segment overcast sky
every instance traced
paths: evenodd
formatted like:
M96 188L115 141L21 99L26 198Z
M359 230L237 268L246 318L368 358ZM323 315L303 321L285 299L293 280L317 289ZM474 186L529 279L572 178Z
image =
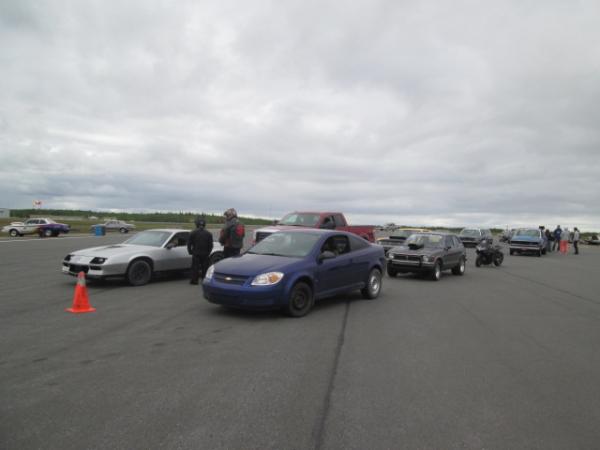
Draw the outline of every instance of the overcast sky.
M341 210L355 222L442 225L561 225L600 229L600 2L596 1L323 1L47 1L1 0L0 11L0 207L26 208L39 199L46 208L63 208L221 212L233 206L242 214L276 218L291 210Z

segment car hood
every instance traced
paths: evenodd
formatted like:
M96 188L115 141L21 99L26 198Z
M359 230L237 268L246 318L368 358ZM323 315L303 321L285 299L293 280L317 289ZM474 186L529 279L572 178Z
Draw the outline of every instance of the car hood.
M413 250L405 245L401 245L403 246L398 246L393 248L393 250L390 250L391 254L396 254L417 255L433 255L440 252L443 249L437 248L425 247L418 249Z
M73 255L82 256L107 257L133 252L142 252L148 250L154 250L158 248L153 246L130 245L126 244L114 244L116 245L111 245L95 247L79 250L71 253Z
M243 276L254 276L262 273L274 271L287 272L292 270L301 263L302 259L298 258L253 254L247 253L240 256L228 258L222 260L215 264L215 272Z

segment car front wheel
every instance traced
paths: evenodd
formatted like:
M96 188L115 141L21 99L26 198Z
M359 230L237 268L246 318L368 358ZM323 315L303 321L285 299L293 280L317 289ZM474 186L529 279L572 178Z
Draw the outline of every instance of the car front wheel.
M128 229L126 228L121 227L119 231L123 234L128 232Z
M439 281L441 278L442 269L441 262L439 261L437 261L431 273L431 279L435 281Z
M15 229L11 229L9 232L9 234L11 237L15 237L19 236L19 232Z
M391 277L396 277L397 273L398 275L398 270L390 265L389 263L387 266L387 274Z
M148 261L144 260L134 260L130 265L127 270L127 275L126 273L127 281L133 286L139 286L147 284L150 280L152 276L152 268Z
M461 257L458 265L453 268L452 271L453 275L457 275L460 276L464 275L466 266L466 262L464 257Z
M213 265L218 262L225 258L223 252L219 251L216 252L212 253L209 258L210 264L211 265Z
M289 296L287 305L285 309L287 314L292 317L301 317L306 315L312 309L314 302L313 294L310 286L302 282L298 282L292 289Z
M367 286L361 290L362 296L367 299L373 299L377 298L381 290L382 282L382 275L379 269L373 268L369 274L367 281Z

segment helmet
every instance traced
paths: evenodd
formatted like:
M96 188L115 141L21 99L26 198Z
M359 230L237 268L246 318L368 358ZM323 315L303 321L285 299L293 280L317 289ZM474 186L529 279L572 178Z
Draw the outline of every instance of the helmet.
M234 208L230 208L226 210L223 215L228 219L230 219L234 217L237 217L237 213L235 209Z
M206 225L206 224L205 220L201 217L197 217L195 220L195 225L198 227L205 227Z

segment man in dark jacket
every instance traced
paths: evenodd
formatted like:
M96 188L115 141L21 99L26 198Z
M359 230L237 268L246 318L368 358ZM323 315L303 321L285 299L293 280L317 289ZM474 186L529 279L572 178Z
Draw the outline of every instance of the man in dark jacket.
M560 225L559 224L553 232L554 236L554 240L552 250L560 250L560 244L562 232Z
M187 246L188 252L192 256L191 275L190 284L197 285L199 278L203 278L209 266L209 257L213 249L213 237L211 233L205 229L206 224L204 219L200 217L195 219L196 229L191 232L189 237Z
M227 257L239 255L243 245L243 241L245 233L244 225L239 222L236 210L232 208L224 211L225 223L220 232L219 242L224 246L224 257L227 258Z

